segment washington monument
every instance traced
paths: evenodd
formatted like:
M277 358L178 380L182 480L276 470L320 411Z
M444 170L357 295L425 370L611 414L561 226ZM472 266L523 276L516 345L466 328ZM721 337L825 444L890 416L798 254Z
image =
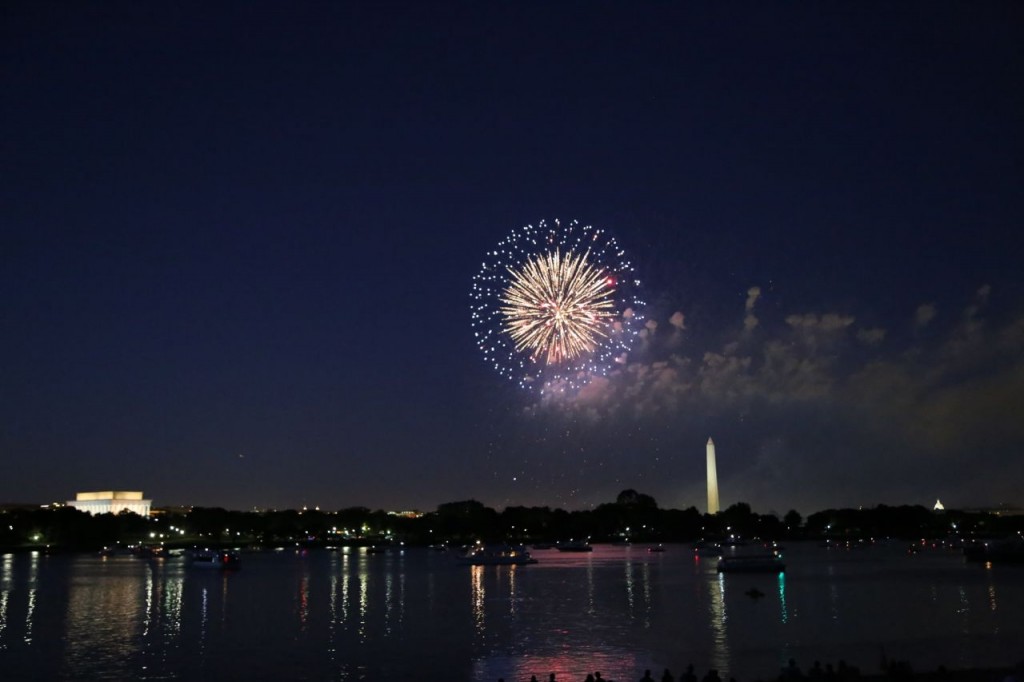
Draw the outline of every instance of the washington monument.
M717 477L715 447L712 439L709 437L706 448L707 454L707 478L708 514L716 514L720 511Z

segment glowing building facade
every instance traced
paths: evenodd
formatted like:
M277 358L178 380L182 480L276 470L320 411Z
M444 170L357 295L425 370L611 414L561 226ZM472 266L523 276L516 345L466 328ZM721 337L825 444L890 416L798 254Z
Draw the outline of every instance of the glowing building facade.
M706 448L707 458L707 480L708 514L717 514L720 510L716 463L715 446L712 439L709 437Z
M143 498L142 491L101 491L99 492L80 492L76 494L76 499L68 501L68 505L94 515L98 514L109 513L117 514L123 511L131 512L146 517L150 515L151 500Z

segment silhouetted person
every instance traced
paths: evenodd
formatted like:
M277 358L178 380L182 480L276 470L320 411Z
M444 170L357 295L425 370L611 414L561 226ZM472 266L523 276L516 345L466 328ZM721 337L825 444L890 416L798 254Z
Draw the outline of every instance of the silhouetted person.
M834 680L837 676L832 664L830 663L826 663L825 668L825 678L828 680Z
M555 673L551 672L549 676L549 682L556 682L556 678Z
M859 669L852 666L848 666L844 659L838 662L837 675L841 680L848 680L857 678L860 676Z
M703 682L721 682L721 679L716 669L710 669L703 679Z
M680 682L697 682L697 678L694 672L694 666L691 664L689 664L680 679Z
M530 682L538 682L536 675L531 675Z
M588 673L585 679L585 682L595 682L595 679L593 675Z
M822 669L820 661L816 660L813 663L813 664L808 673L808 677L815 680L821 679L824 673Z
M797 680L803 678L802 672L797 665L795 659L790 658L786 667L782 669L781 678L785 680Z
M1012 672L1005 677L1004 677L1002 682L1024 682L1024 660L1022 660L1017 663Z
M643 677L641 678L640 682L653 682L653 678L651 676L651 672L648 668L644 673Z
M674 682L674 678L667 667L662 674L661 682Z
M890 663L887 675L889 679L902 680L908 680L912 678L913 674L912 669L908 661L902 660L898 660L890 662Z

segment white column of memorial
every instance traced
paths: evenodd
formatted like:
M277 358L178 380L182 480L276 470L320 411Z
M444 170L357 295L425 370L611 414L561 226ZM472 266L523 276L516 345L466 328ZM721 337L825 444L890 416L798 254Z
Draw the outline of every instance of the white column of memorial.
M719 498L717 477L715 447L712 439L709 437L707 444L707 482L708 514L715 514L719 512Z

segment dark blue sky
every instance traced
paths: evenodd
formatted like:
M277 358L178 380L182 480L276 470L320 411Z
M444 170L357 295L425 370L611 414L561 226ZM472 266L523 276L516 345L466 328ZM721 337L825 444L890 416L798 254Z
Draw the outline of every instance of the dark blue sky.
M745 500L762 512L880 503L1024 504L1024 275L1024 9L1017 3L400 3L7 3L0 10L0 462L0 501L61 501L84 489L141 488L159 504L420 508L472 497L491 505L544 504L581 508L635 487L667 506L703 506L704 442L716 438L723 505ZM472 340L468 290L485 252L516 227L553 218L576 219L611 231L632 257L643 284L652 328L617 374L569 400L543 401L503 380L484 364Z

